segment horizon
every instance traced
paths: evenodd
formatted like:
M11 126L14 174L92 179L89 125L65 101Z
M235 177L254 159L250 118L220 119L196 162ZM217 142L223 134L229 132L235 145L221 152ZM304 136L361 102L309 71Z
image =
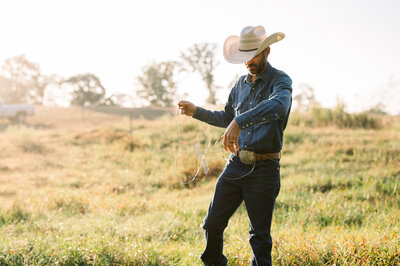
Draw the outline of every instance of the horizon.
M305 83L314 88L316 100L324 107L334 107L338 101L345 103L351 113L371 108L382 102L386 111L391 114L400 114L400 52L397 48L400 44L400 17L396 14L400 7L400 2L391 0L379 1L338 1L334 3L327 1L303 1L299 3L293 0L279 3L254 2L259 8L251 12L252 16L237 20L243 9L239 1L207 1L197 6L195 13L190 3L177 0L166 3L156 0L145 2L117 1L112 3L107 1L65 1L57 2L41 0L36 2L24 1L1 1L0 6L0 58L1 63L8 58L23 54L31 61L39 65L43 74L56 74L67 78L77 74L92 73L99 77L108 95L117 92L135 96L135 78L141 74L141 68L153 61L177 60L180 53L196 43L206 42L218 44L216 57L220 63L215 71L216 84L222 87L217 94L220 103L225 103L229 91L228 86L236 75L247 74L243 65L232 65L224 61L222 54L223 41L230 35L239 35L242 28L248 25L263 25L269 34L280 31L286 34L285 40L271 46L270 64L286 72L293 80L293 96L298 95L301 84ZM195 75L183 78L177 90L181 98L187 92L188 99L199 105L204 105L207 93L201 80Z

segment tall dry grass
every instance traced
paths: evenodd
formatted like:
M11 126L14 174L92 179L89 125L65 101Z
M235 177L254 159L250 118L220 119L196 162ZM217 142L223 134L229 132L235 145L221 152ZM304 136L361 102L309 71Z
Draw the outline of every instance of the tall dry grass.
M179 117L169 112L152 120L125 115L130 112L78 109L44 108L25 126L6 125L0 136L0 264L11 265L81 265L104 264L143 265L201 265L198 257L204 246L203 231L200 227L213 192L215 181L224 164L225 153L220 143L213 145L224 131L184 117ZM400 124L398 120L385 117L393 120L376 129L344 128L337 126L308 126L293 119L286 132L281 171L282 188L276 203L272 232L274 241L273 258L277 265L395 265L400 263L400 210L399 186L400 174ZM245 208L242 204L231 220L225 234L225 252L232 266L249 264L251 253L248 241L248 220ZM199 168L197 180L187 186L183 183L192 179ZM205 151L204 165L199 164Z

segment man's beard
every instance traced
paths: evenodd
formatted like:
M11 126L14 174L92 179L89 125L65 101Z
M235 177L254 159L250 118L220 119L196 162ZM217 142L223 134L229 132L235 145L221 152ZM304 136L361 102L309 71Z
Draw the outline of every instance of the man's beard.
M251 75L255 75L257 74L259 70L258 69L258 65L254 64L251 64L247 66L247 68L249 72Z
M266 59L265 61L263 60L258 65L253 63L248 65L247 68L250 74L253 75L258 75L262 73L266 68Z

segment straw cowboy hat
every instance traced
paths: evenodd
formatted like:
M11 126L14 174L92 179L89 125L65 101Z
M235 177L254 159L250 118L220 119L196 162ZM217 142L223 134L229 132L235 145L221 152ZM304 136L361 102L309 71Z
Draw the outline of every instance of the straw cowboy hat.
M241 32L240 36L229 36L225 41L223 50L224 58L229 62L235 64L245 63L261 52L265 49L272 44L281 40L285 37L285 34L280 32L272 34L267 37L265 30L263 26L246 26Z

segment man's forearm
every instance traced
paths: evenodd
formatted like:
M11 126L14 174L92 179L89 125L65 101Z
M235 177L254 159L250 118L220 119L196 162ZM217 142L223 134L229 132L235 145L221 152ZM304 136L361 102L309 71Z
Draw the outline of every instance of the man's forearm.
M195 114L192 117L196 119L214 126L226 128L229 125L233 118L233 116L229 115L227 112L223 111L213 111L207 110L201 107L197 106Z
M235 118L236 121L239 125L241 129L251 126L255 124L259 124L268 123L269 121L276 120L280 118L286 114L290 105L290 94L289 92L283 97L277 97L274 99L269 99L262 102L254 108L251 109L241 114Z

